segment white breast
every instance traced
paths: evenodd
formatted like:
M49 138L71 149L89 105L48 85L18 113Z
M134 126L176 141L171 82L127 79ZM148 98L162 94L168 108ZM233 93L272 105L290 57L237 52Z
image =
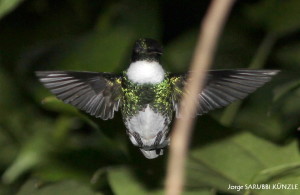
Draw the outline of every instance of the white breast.
M149 83L150 84L156 84L162 82L164 79L165 72L162 67L158 62L138 61L131 63L127 71L127 75L128 79L136 83L143 84Z
M130 132L135 132L139 134L144 146L152 146L154 143L158 133L161 131L163 134L161 141L160 139L160 144L164 142L166 138L165 134L167 129L170 122L170 120L163 117L163 115L154 112L148 105L144 111L141 111L136 115L125 122L125 124ZM131 136L130 138L133 144L137 146L136 140Z

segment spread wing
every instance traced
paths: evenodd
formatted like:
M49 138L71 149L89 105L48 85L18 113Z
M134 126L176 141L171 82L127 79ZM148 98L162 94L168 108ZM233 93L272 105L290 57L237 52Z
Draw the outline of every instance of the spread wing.
M105 120L110 119L114 117L114 111L118 111L121 101L121 76L109 73L84 72L66 71L37 71L36 74L39 79L43 84L47 88L59 99L80 109L98 118L99 117Z
M237 100L245 98L249 94L253 92L267 82L270 81L272 76L276 75L280 71L276 70L213 70L208 72L204 87L200 94L198 95L200 103L197 114L201 115L206 113L217 108L223 107ZM173 106L178 117L179 102L183 93L183 88L186 82L188 74L172 74L171 77L171 82L173 86Z

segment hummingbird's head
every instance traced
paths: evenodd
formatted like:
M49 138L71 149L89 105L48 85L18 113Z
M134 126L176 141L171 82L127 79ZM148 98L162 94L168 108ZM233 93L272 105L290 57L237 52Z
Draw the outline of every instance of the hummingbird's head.
M163 51L162 45L160 43L153 39L147 38L142 38L140 39L139 39L135 42L132 53L132 59L131 57L132 62L139 61L144 61L142 60L151 61L159 61Z

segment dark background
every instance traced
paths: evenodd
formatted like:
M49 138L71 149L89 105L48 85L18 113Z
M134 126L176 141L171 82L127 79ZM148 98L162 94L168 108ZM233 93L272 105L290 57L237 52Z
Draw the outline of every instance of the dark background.
M163 194L163 189L168 151L158 159L148 160L133 146L129 142L119 112L113 120L105 121L93 118L57 100L40 84L34 74L34 70L79 70L105 72L120 72L128 67L132 44L137 38L148 37L159 40L164 46L163 64L166 70L174 72L186 71L192 56L201 21L211 1L147 0L118 0L112 1L88 0L1 0L0 6L0 194L37 195L56 194L60 195L121 194ZM245 99L226 108L214 111L197 119L188 160L185 194L263 194L299 194L299 190L228 190L228 185L263 184L278 184L300 184L299 134L297 130L300 124L300 0L267 0L245 1L236 2L219 42L217 54L213 65L214 69L244 68L269 69L280 69L281 73L270 82Z

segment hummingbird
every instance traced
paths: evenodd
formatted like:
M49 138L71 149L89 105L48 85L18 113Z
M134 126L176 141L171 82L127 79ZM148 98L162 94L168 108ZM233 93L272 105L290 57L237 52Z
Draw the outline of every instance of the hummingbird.
M120 110L126 128L126 132L130 140L134 146L138 147L145 157L149 159L154 159L163 154L164 148L170 144L169 130L173 118L180 116L179 111L180 100L184 93L184 87L187 82L188 77L188 73L171 73L165 70L161 64L161 57L163 53L162 45L154 39L146 38L141 38L136 41L133 48L130 63L128 69L118 74L114 73L100 72L72 71L36 71L36 74L42 84L52 92L56 97L64 102L84 111L93 116L105 120L114 118L114 113ZM231 69L233 70L211 70L207 72L203 90L198 95L198 100L197 115L202 115L214 109L224 107L237 100L242 99L270 80L275 75L280 71L271 70Z

